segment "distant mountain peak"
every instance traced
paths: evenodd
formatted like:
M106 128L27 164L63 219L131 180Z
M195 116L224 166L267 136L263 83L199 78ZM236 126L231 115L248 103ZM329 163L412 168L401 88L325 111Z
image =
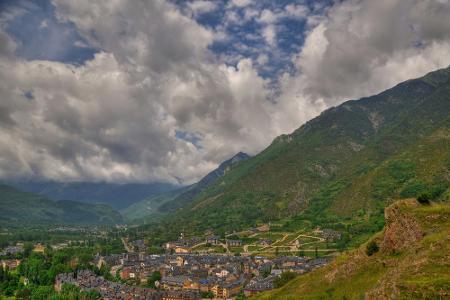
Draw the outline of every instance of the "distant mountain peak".
M226 167L225 168L236 163L240 161L245 160L251 157L251 156L243 152L239 152L233 156L229 159L223 162L219 165L218 169L222 169L222 167Z

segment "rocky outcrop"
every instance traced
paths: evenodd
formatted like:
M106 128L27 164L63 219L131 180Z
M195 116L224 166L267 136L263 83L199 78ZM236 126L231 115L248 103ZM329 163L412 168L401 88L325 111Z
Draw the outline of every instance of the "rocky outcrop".
M419 241L423 238L423 233L418 222L411 216L405 208L418 206L417 202L413 200L398 201L385 209L385 230L383 239L380 247L382 252L387 253L391 253L400 251Z

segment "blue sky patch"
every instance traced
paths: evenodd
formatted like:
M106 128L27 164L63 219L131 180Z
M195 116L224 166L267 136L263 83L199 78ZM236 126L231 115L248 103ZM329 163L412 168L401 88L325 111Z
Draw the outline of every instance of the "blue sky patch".
M175 133L175 137L178 139L186 141L194 145L197 149L201 149L202 148L200 144L201 140L202 140L201 137L194 133L188 132L189 131L176 130Z
M307 17L325 14L327 8L334 4L334 0L288 0L270 1L266 0L252 1L251 5L240 7L232 5L232 1L212 1L215 5L215 9L194 13L189 9L193 1L171 0L183 12L193 18L200 24L223 38L216 38L209 48L217 57L220 62L235 66L242 58L251 58L260 76L275 82L281 73L294 71L291 58L301 50L308 30ZM18 43L17 55L28 60L46 60L77 64L82 64L86 61L92 59L99 50L92 47L87 42L78 32L74 24L59 22L55 15L55 8L49 0L8 0L0 2L0 10L2 14L16 12L16 16L7 22L5 29ZM269 25L274 33L273 43L269 43L264 33Z
M41 0L31 1L22 0L18 1L3 1L1 8L2 14L8 14L16 16L6 24L5 29L9 35L13 37L18 44L17 55L28 60L45 60L56 61L75 64L82 64L86 61L92 59L98 50L89 46L87 42L81 37L72 23L61 23L56 19L54 7L49 0Z

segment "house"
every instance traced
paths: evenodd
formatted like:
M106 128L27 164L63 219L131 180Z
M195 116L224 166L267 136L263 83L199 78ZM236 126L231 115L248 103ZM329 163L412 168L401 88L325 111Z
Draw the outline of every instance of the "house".
M35 245L33 251L36 252L40 253L44 253L45 249L45 245L44 247L43 245L39 243Z
M20 244L15 245L17 246L9 246L4 249L0 254L0 256L10 255L14 255L25 252L24 251L24 249L22 245Z
M340 232L330 229L323 229L322 231L322 235L327 241L332 242L341 239L342 235Z
M219 271L215 273L215 276L221 278L227 277L230 272L229 271L225 269L220 269L222 270L217 270Z
M182 289L184 291L199 292L200 290L200 286L199 282L197 282L191 279L188 279L184 281Z
M244 290L244 294L246 297L250 297L257 294L261 292L270 290L274 288L274 281L276 277L277 276L269 276L265 278L259 278L253 279L250 283L245 286Z
M124 267L120 273L120 276L122 280L127 280L131 278L135 278L136 276L136 275L132 267Z
M168 277L163 277L160 282L161 287L166 290L175 291L180 291L182 290L185 283L185 282L189 280L188 277L184 276L166 276Z
M188 253L190 252L190 248L185 246L176 246L175 249L175 253L180 254L184 253Z
M220 282L214 285L211 290L216 298L222 298L227 299L234 296L238 295L242 291L244 283L244 280L245 279L241 278L231 283L227 282Z
M193 300L200 299L199 293L187 292L171 291L167 291L163 293L161 299L164 300Z
M135 251L140 252L144 252L148 249L147 248L145 244L144 240L136 240L131 243Z
M7 259L5 260L1 260L0 262L0 266L4 269L8 268L9 270L13 270L17 268L20 265L21 261L22 260L16 259Z
M259 244L262 246L270 246L273 242L272 240L268 239L265 239L261 240Z
M233 247L238 247L242 246L242 241L240 240L227 240L226 242L228 246Z
M212 235L214 236L210 236L206 238L206 243L209 244L215 245L219 244L220 237L218 236Z

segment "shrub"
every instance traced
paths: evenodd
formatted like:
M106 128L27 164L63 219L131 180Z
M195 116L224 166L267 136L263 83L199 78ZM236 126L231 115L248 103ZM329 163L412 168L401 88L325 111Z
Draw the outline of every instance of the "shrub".
M379 250L377 243L373 240L369 242L366 247L366 253L369 257L370 256L378 252Z
M274 284L276 288L279 288L283 286L296 277L296 273L292 272L283 272L280 277L276 278L274 282Z
M429 193L424 193L420 194L417 198L417 200L420 204L424 205L428 205L430 204L430 200L431 196Z

